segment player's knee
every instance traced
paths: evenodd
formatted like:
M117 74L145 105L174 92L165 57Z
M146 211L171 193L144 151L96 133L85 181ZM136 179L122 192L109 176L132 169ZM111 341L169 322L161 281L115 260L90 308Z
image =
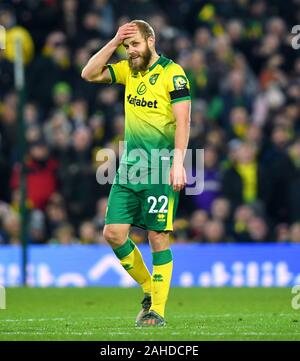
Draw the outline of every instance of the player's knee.
M103 235L106 241L110 243L111 242L116 238L116 232L109 226L105 226L103 230Z
M148 233L148 237L151 245L152 250L155 252L163 251L164 250L169 249L169 234L166 232L157 232L151 231Z
M112 246L117 246L121 244L122 244L122 239L120 239L120 237L117 231L112 227L108 225L104 226L103 235L106 241Z

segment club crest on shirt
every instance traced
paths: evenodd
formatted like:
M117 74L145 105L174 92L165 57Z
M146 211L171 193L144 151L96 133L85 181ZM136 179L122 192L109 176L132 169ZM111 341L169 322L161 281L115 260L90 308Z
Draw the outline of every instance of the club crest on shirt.
M158 73L154 74L149 78L149 80L150 84L153 85L155 84L159 75Z
M177 90L185 89L187 84L187 80L185 76L181 75L177 75L173 77L174 89Z
M140 95L146 94L145 93L147 90L147 88L144 82L141 82L137 88L137 93Z

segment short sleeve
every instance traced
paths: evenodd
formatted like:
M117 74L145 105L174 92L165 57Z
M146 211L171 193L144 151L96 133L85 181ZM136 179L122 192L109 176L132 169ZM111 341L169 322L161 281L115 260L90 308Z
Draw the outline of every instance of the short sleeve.
M168 66L166 73L167 89L170 95L171 100L171 104L181 101L186 100L191 100L190 93L190 88L188 80L184 71L181 66L175 63L173 63Z
M125 85L126 84L126 80L129 69L128 62L127 60L122 60L122 61L112 64L108 64L107 67L110 73L112 79L112 83L116 83Z

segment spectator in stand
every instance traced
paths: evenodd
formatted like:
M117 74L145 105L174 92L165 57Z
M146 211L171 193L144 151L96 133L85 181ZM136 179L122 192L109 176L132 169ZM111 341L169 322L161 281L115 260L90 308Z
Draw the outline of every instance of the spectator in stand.
M295 223L291 225L290 229L290 233L289 240L293 243L300 243L300 223Z
M212 204L211 211L211 216L212 220L216 220L223 223L227 235L229 235L232 228L232 223L230 218L231 214L230 204L229 200L225 198L219 197L214 200Z
M29 219L28 231L29 241L30 243L39 244L45 244L47 240L46 228L45 217L44 213L40 210L35 209L31 211Z
M188 219L184 218L177 218L174 223L173 230L171 237L173 237L173 242L180 243L187 243L190 241L189 238L189 227L190 225Z
M60 226L56 229L54 233L54 238L50 239L50 243L64 245L70 245L77 244L80 242L73 236L75 235L75 231L71 224L65 223Z
M80 243L85 244L93 244L97 242L97 237L95 224L89 221L86 221L81 224L79 229Z
M229 118L230 122L230 126L229 137L232 138L236 138L245 139L247 132L249 128L249 121L247 112L245 108L243 107L236 107L231 110Z
M43 49L43 53L33 61L28 72L27 85L29 91L28 98L37 101L44 113L43 116L52 108L52 95L55 84L69 80L71 75L70 60L70 50L66 43L66 37L64 33L60 32L53 32L48 35Z
M288 197L290 184L293 176L293 164L287 153L287 150L291 135L288 129L284 126L278 125L273 130L271 134L271 145L263 152L262 157L263 163L267 169L269 176L269 184L268 186L270 194L270 198L267 203L266 201L267 211L270 216L276 223L289 221L290 211L288 204L289 196Z
M269 232L268 227L264 219L260 217L252 217L249 221L247 225L248 233L248 237L247 242L251 243L254 242L264 242L269 241Z
M273 235L273 236L278 243L285 243L289 242L289 225L286 223L282 223L277 225L275 231L275 235Z
M49 149L44 139L39 139L29 145L29 156L25 166L27 190L27 195L31 208L44 210L48 201L51 196L58 189L57 178L58 163L50 156ZM20 181L20 166L16 163L11 180L11 188L14 190L19 187Z
M190 223L189 238L194 242L202 242L203 238L204 231L204 227L208 220L208 213L202 210L198 210L198 211L193 212Z
M268 192L267 175L265 169L260 165L256 159L255 149L252 144L245 143L241 143L236 150L234 162L224 172L222 184L222 192L225 197L231 201L233 211L240 205L244 203L252 204L253 203L260 203L268 201Z
M204 98L208 99L212 94L214 87L216 83L216 80L210 69L207 65L206 55L202 50L196 49L190 53L186 74L188 78L190 83L191 95L192 99L196 100L196 98Z
M92 162L91 143L91 133L88 127L79 127L74 133L73 142L65 167L60 169L61 179L63 192L71 219L74 226L78 225L82 219L86 219L91 217L94 215L95 207L95 192L97 184Z
M20 244L21 242L20 238L21 230L20 225L21 225L20 221L20 217L17 213L12 211L12 212L7 213L3 220L4 239L4 243L15 244Z
M71 86L66 82L57 82L53 87L52 97L53 99L53 107L55 111L59 111L65 113L66 115L70 115L71 113L71 106L70 101L71 103L72 93Z
M93 221L97 228L98 232L102 233L102 232L104 225L105 216L107 205L108 198L106 197L102 197L97 201L96 208L96 213L94 218Z
M194 202L197 208L202 209L209 213L211 209L211 206L214 200L220 195L221 185L221 176L218 163L218 154L216 149L212 146L206 146L204 150L204 189L202 193L193 197ZM201 172L201 169L198 169L198 172Z
M16 16L14 12L12 7L2 5L0 9L0 24L5 27L6 35L6 47L4 55L9 62L13 63L16 57L15 44L15 39L20 39L21 41L23 52L23 60L25 64L29 64L33 58L34 54L34 45L33 40L30 34L27 29L22 26L17 25Z
M250 206L246 205L241 205L235 210L233 218L233 223L232 234L234 238L235 239L239 242L244 242L248 241L248 225L250 221L255 215L254 211Z
M222 223L216 220L211 220L206 223L204 227L204 242L213 244L218 243L226 242L225 236L225 232L224 227Z
M55 230L64 224L68 221L68 215L67 213L65 204L64 199L61 194L55 193L57 194L53 194L50 198L46 207L46 213L45 211L46 220L47 234L48 238L54 235Z
M245 77L245 73L239 70L232 70L228 76L228 89L220 96L215 97L209 106L208 114L209 118L214 120L228 131L230 127L229 115L233 108L237 107L241 107L245 108L247 112L251 111L253 100L253 98L247 94L246 90Z

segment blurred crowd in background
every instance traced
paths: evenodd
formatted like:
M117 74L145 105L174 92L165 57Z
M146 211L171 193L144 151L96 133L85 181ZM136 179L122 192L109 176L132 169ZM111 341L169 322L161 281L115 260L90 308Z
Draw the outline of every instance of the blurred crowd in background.
M205 183L203 194L188 197L182 192L172 238L172 242L205 242L209 243L232 242L300 242L300 52L292 47L292 26L300 23L300 1L262 0L217 0L213 1L177 0L152 1L148 0L41 0L29 1L11 0L0 3L0 22L7 30L7 49L0 52L0 244L20 244L20 166L18 116L18 97L14 84L13 62L15 57L13 38L22 36L26 76L26 99L24 111L26 143L27 219L28 242L38 244L52 243L67 244L104 243L102 232L110 185L99 185L96 180L96 152L104 147L117 150L124 133L123 88L119 86L93 84L82 81L80 73L89 58L114 36L119 25L137 18L146 20L155 28L158 52L180 64L185 70L190 82L192 99L191 131L189 149L205 149L204 175ZM145 230L133 229L131 237L137 242L147 242ZM111 62L124 58L124 49L120 47Z

